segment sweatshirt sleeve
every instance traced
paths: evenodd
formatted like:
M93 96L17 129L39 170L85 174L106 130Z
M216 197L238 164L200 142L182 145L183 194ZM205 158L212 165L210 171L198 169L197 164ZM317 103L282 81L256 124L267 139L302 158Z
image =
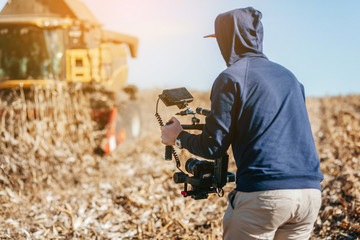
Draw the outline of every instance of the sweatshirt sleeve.
M215 159L222 156L227 150L231 144L234 132L235 122L235 115L237 90L235 82L231 80L230 76L223 73L215 80L212 88L210 97L211 101L211 113L206 117L206 121L202 133L197 135L189 133L185 131L181 132L178 137L181 141L183 147L193 154L210 159Z

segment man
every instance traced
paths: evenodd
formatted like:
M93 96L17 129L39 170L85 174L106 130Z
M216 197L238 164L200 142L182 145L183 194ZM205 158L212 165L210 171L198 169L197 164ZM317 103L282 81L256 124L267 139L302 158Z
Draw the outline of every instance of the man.
M211 91L211 112L207 119L201 135L194 135L184 131L176 117L169 121L173 124L162 127L162 142L167 145L172 145L176 142L194 154L205 158L214 159L223 155L231 144L237 167L236 188L229 195L229 205L223 220L224 239L309 239L321 204L320 182L323 178L319 168L319 162L312 134L305 104L304 88L289 70L268 60L262 51L263 30L261 21L262 13L250 7L242 9L236 9L219 15L215 22L215 35L223 57L228 67L216 78Z

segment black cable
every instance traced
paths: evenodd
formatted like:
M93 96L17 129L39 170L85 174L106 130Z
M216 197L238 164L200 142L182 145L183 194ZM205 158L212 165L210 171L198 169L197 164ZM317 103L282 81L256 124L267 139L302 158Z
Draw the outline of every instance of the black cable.
M186 174L179 168L181 167L181 163L177 154L174 148L172 148L172 153L175 159L177 168L183 173ZM160 126L163 127L164 125L160 115L158 112L158 105L160 98L158 98L156 105L156 110L155 117L156 117L158 121Z

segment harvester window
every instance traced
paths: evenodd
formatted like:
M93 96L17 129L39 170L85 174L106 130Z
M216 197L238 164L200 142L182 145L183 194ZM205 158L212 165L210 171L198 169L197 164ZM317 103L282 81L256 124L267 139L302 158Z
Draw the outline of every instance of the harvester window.
M76 67L82 67L83 65L83 60L81 59L76 59L75 62Z
M0 80L31 79L57 79L61 78L61 72L63 68L64 43L63 38L63 29L43 29L29 25L0 25Z

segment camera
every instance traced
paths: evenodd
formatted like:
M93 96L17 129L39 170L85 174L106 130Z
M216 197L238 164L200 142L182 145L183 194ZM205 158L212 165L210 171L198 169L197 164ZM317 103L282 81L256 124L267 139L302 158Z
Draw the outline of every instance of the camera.
M196 158L189 158L185 164L185 168L188 174L187 174L180 168L181 164L176 152L175 151L172 146L166 146L165 155L165 160L171 160L172 156L174 156L177 166L180 172L176 172L173 176L174 182L178 184L184 184L184 190L180 193L185 197L189 196L196 200L208 198L208 194L215 193L221 197L224 195L223 187L229 182L235 182L235 175L232 173L227 171L228 167L229 156L225 154L221 157L216 159L200 160ZM206 116L210 114L211 111L198 107L195 112L187 105L194 100L192 96L185 88L177 88L164 90L160 95L156 107L156 113L155 115L159 122L160 126L164 126L158 111L158 103L160 99L167 106L172 106L176 105L179 109L187 108L186 109L175 114L182 116L193 115L191 124L182 124L183 129L188 130L202 130L204 125L205 124L200 124L200 120L195 116L198 114ZM190 189L188 191L188 185L190 185Z
M209 176L213 175L214 169L214 162L206 161L207 160L201 161L195 158L191 158L189 159L188 159L185 165L185 168L187 172L193 175L198 178L205 178Z
M196 200L200 199L204 199L208 198L208 194L215 193L222 197L224 193L222 189L226 184L228 182L235 182L235 176L232 172L227 172L228 162L228 156L226 153L223 157L213 160L215 161L200 160L193 158L188 159L185 164L185 169L191 176L188 175L183 172L176 172L173 177L175 183L184 183L184 190L180 193L185 197L190 196ZM192 189L188 190L188 185L189 183Z

